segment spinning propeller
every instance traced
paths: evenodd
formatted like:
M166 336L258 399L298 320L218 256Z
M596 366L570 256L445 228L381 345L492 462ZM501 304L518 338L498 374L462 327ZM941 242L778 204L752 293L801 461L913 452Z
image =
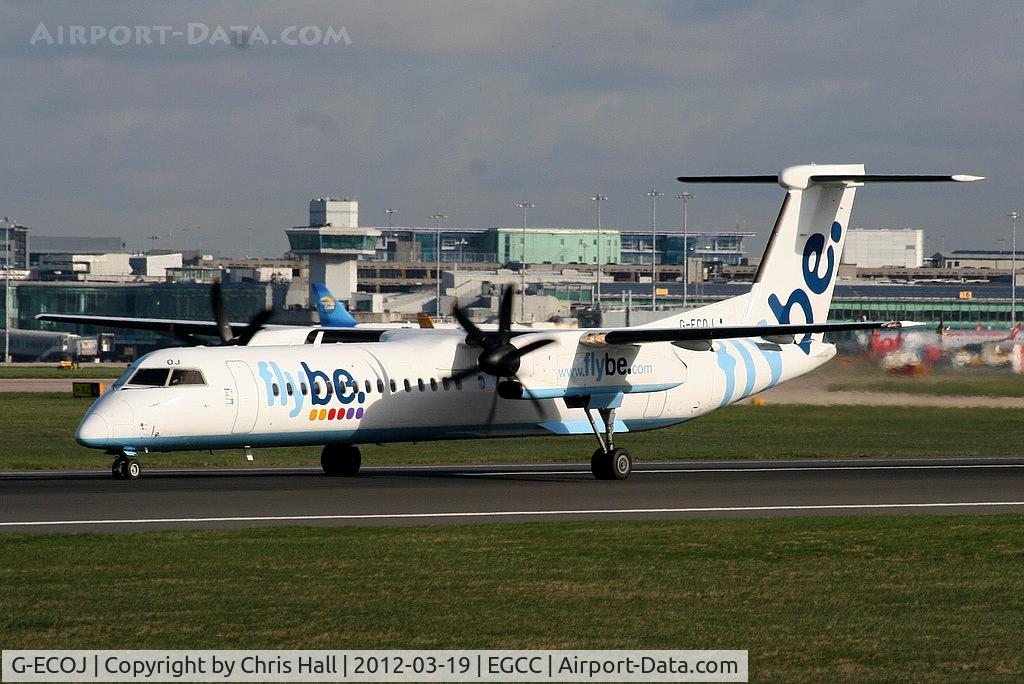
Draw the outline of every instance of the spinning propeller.
M487 422L488 428L494 423L498 397L509 399L522 399L524 391L517 374L520 368L522 358L528 354L552 343L554 339L540 339L519 347L511 343L511 332L513 297L513 286L504 287L499 306L498 331L483 331L470 318L464 309L455 304L452 309L453 316L467 333L466 344L481 349L476 365L456 372L447 379L452 382L482 373L499 378ZM534 397L528 396L539 416L544 416L543 405Z
M211 306L220 339L216 346L246 346L257 332L269 321L273 314L273 309L264 309L251 318L239 335L234 335L228 320L222 287L220 280L216 278L210 288ZM177 333L172 330L172 334L187 345L196 345L205 344L196 335L188 333Z

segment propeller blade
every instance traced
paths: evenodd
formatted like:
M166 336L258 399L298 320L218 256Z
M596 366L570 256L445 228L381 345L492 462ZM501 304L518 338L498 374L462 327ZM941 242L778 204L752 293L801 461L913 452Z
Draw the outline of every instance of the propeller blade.
M273 309L264 309L256 314L249 322L240 335L231 342L240 346L247 346L255 334L260 331L273 315Z
M215 279L211 287L211 305L215 320L218 327L218 332L222 343L228 343L232 340L233 336L227 317L220 279Z
M497 408L499 396L496 390L493 394L492 401L485 424L485 433L491 433L496 417Z
M498 335L501 345L507 345L511 337L512 313L514 289L513 285L509 285L504 288L499 305L499 314Z
M535 341L527 344L522 347L516 348L508 353L511 358L520 358L549 344L554 343L553 339L548 338Z
M473 366L473 367L461 370L456 372L446 379L450 382L460 381L468 377L479 374L481 372L479 366Z
M467 332L467 338L470 343L476 346L484 346L486 341L486 336L460 307L454 302L452 309L452 313L461 327Z

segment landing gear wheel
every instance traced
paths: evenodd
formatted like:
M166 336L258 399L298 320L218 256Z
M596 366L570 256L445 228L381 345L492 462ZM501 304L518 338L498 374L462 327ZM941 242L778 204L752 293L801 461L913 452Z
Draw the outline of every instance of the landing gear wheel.
M115 480L120 480L125 479L124 468L124 457L118 456L113 461L111 468L112 475Z
M129 457L123 461L123 479L131 480L135 480L139 478L141 474L141 464L135 457Z
M632 472L632 461L631 456L627 450L622 448L616 448L609 452L599 449L594 452L591 461L591 469L595 478L601 480L626 480Z
M620 480L624 480L628 478L632 471L632 461L630 453L625 449L621 448L617 448L612 450L609 456L610 468L610 479Z
M361 455L357 446L348 444L339 444L337 445L326 445L322 451L321 460L322 469L327 476L336 477L351 477L357 474L361 465Z

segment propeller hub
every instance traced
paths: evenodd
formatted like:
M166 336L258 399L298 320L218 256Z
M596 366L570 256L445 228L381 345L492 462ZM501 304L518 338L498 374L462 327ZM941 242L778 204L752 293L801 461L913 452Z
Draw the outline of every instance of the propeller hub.
M510 344L486 349L479 355L478 364L481 370L490 375L500 377L509 377L514 375L519 369L521 363L520 359L516 354L517 348Z

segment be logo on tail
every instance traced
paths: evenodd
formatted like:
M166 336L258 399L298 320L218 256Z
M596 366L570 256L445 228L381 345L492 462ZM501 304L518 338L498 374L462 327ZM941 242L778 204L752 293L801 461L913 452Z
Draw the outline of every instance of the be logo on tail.
M842 239L843 229L839 222L833 222L828 237L821 233L812 233L804 244L802 255L802 275L805 288L793 288L784 304L775 292L768 296L768 305L779 324L792 324L791 313L794 306L798 306L803 314L805 323L815 323L813 309L808 291L818 296L825 293L835 274L836 260L836 250ZM811 334L806 334L798 344L805 353L810 353ZM825 263L824 273L820 273L823 263Z

